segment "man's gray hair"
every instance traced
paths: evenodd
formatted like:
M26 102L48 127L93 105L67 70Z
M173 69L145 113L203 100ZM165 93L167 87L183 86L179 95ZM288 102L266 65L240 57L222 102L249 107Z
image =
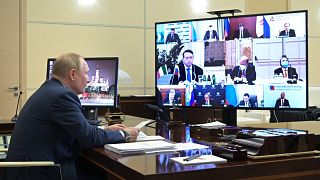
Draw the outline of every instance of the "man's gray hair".
M82 63L81 60L83 57L75 53L65 53L58 57L53 66L52 74L55 76L66 78L68 75L69 70L73 69L80 70L81 68Z

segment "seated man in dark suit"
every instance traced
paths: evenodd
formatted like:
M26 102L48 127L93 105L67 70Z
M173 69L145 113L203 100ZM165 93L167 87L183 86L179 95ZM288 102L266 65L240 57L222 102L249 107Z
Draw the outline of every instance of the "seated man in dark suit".
M177 105L179 105L181 103L180 100L180 92L175 90L176 89L171 89L169 90L168 90L164 105L172 106Z
M252 102L254 101L250 99L250 95L247 93L246 92L243 96L243 100L241 100L237 106L238 107L257 107L256 103L254 102Z
M292 79L296 79L296 80L298 79L298 75L295 68L291 67L290 62L289 64L289 60L286 55L285 56L284 54L280 60L280 66L282 66L274 70L274 75L281 75L284 77L282 78Z
M289 100L285 98L285 92L281 92L280 96L281 97L277 99L275 106L275 108L290 108Z
M178 63L175 68L174 73L171 84L175 84L174 85L185 83L183 84L189 83L193 83L198 82L198 75L203 75L203 71L202 68L198 67L199 66L193 64L194 58L193 51L188 49L183 52L183 60Z
M204 98L201 103L201 106L214 106L214 101L215 100L211 99L211 95L210 92L208 92L204 94Z
M175 33L175 29L173 28L171 28L171 32L167 35L165 43L168 44L166 43L174 42L178 42L176 43L181 44L181 41L178 34Z
M253 36L249 33L248 29L244 28L244 25L241 23L239 23L238 28L239 29L235 30L234 35L234 39L239 39L252 37Z
M284 37L296 37L295 30L293 29L288 28L290 27L290 24L289 23L285 23L284 26L285 29L280 32L279 35L279 36Z
M247 83L250 85L252 85L254 83L252 82L256 80L256 74L255 67L253 64L249 63L247 56L242 56L240 59L239 66L235 66L231 73L231 77L234 81L235 84Z
M219 39L219 37L216 31L217 30L214 30L212 25L209 25L209 27L204 36L203 40L206 41L218 41Z
M62 179L67 180L80 178L77 173L75 162L80 150L99 146L103 146L108 143L115 143L135 141L139 130L136 128L132 128L119 124L101 127L90 125L84 116L81 110L81 104L78 95L82 93L88 81L88 74L89 68L84 58L77 54L73 53L67 53L58 57L53 66L51 79L43 83L41 87L28 99L21 111L15 125L10 143L6 161L52 161L55 163L60 164L61 168ZM49 169L40 169L17 168L13 169L6 169L5 175L7 179L50 179L55 176Z

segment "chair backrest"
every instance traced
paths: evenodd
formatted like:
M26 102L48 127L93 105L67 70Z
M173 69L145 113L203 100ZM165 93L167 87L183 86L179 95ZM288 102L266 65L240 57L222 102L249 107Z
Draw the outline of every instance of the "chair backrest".
M26 162L0 162L0 179L2 180L19 179L45 179L62 180L61 169L60 165L49 161L36 161L38 162L32 161L28 161ZM41 175L41 177L38 176Z
M258 106L258 104L257 95L250 95L250 99L257 108Z

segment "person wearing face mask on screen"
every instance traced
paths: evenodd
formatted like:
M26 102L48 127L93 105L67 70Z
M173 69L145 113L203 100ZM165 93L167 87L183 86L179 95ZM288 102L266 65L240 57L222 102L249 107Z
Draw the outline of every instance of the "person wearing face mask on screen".
M291 79L296 81L298 79L298 75L295 68L291 67L291 63L290 65L289 60L286 55L283 55L281 59L280 60L280 66L282 66L274 70L274 75L277 75L281 77L281 76L286 79Z
M239 84L246 83L250 85L251 85L254 83L252 82L256 80L256 75L255 66L251 63L249 63L249 60L247 56L242 56L240 59L239 65L234 67L233 71L232 69L231 77L234 81L235 84Z

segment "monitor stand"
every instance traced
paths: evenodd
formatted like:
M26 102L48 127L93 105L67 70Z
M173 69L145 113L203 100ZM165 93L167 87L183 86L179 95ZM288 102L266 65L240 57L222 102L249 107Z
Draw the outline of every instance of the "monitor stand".
M82 112L89 123L89 124L94 125L99 125L101 121L102 120L98 120L98 107L82 107Z
M223 109L222 112L223 110L222 114L223 118L222 116L222 122L229 126L237 126L237 109Z

